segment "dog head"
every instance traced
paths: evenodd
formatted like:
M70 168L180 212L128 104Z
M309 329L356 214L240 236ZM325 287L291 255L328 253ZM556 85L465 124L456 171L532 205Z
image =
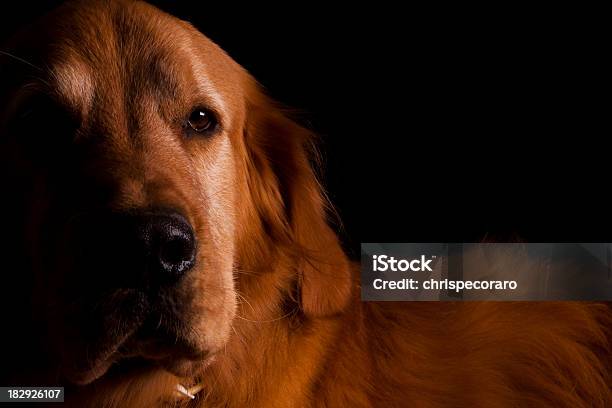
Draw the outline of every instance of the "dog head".
M325 222L325 205L311 168L310 133L293 122L260 92L254 80L216 45L188 25L141 2L83 1L64 5L45 19L1 56L3 105L0 140L4 182L10 197L3 204L5 214L10 214L10 243L3 245L7 262L17 269L11 289L32 294L32 318L46 328L44 335L64 375L74 383L86 384L104 375L112 364L129 359L143 359L179 375L189 375L205 366L230 340L240 288L251 293L282 259L291 263L289 273L278 277L279 294L266 300L278 307L284 295L295 300L304 316L315 317L336 313L346 304L350 285L345 258L334 235ZM240 270L253 274L247 282Z

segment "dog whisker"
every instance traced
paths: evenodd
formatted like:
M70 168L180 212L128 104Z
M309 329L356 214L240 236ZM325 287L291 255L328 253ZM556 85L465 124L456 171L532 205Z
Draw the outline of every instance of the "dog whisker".
M161 313L159 316L159 319L156 327L155 330L157 330L162 326L163 316Z
M242 295L237 291L236 292L236 296L240 299L241 299L246 303L247 303L253 312L255 312L255 310L251 303Z
M248 319L238 315L235 317L252 323L269 323L276 322L289 317L295 314L299 311L298 308L296 308L283 315L277 318L265 320L256 320Z
M240 335L232 323L230 326L233 331L241 343L246 347L247 345L246 341L243 336ZM226 342L225 349L227 348L227 344Z
M43 71L43 69L30 62L23 58L10 53L6 51L0 50L0 55L3 55L8 57L16 61L20 62L29 66L39 71Z
M258 274L254 272L250 272L242 270L238 270L234 269L234 273L241 275L254 276L258 276Z

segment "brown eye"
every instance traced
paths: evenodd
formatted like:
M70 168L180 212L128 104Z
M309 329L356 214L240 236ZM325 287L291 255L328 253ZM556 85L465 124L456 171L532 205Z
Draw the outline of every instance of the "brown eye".
M198 108L192 111L187 121L188 126L195 132L202 133L214 130L216 126L216 121L213 114L209 110Z

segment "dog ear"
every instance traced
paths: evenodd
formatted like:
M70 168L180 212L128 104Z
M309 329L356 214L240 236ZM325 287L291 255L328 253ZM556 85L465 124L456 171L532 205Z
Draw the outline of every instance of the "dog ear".
M330 316L343 310L347 305L351 296L352 280L349 262L341 247L337 236L327 223L328 204L313 170L314 146L312 133L288 118L279 107L257 91L248 104L246 135L247 150L256 173L251 178L251 195L256 194L255 201L268 238L287 249L297 262L299 301L302 311L309 316Z

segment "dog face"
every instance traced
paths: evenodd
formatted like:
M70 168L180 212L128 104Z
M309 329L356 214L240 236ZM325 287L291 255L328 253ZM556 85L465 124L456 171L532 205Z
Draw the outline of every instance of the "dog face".
M2 174L11 198L2 205L11 215L11 243L4 246L7 257L22 271L10 286L33 292L32 313L38 321L64 375L72 382L86 384L102 376L115 362L139 358L154 363L178 375L189 376L207 366L230 339L236 313L237 285L254 302L268 302L258 310L278 310L288 298L296 299L305 315L317 316L337 312L348 299L349 275L328 274L330 268L347 269L335 235L325 225L324 204L305 149L310 134L289 120L257 90L256 83L218 47L187 24L138 2L69 2L43 21L30 38L18 40L14 53L3 55ZM256 277L277 265L293 261L285 273L258 281ZM317 255L304 264L295 264L307 250ZM248 281L236 270L247 269L252 276Z
M142 4L99 4L90 7L66 6L45 30L57 41L38 52L45 57L35 65L45 67L43 72L33 68L9 97L12 102L4 118L4 150L27 170L19 176L29 257L36 260L37 298L55 331L62 335L54 340L62 355L62 365L71 380L83 384L101 376L116 359L135 356L153 359L178 374L190 369L189 361L206 362L227 340L236 305L232 271L236 241L237 176L234 154L244 122L244 98L240 85L243 79L237 66L214 44L187 26Z

